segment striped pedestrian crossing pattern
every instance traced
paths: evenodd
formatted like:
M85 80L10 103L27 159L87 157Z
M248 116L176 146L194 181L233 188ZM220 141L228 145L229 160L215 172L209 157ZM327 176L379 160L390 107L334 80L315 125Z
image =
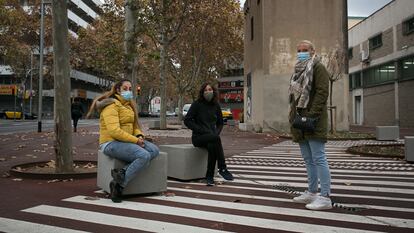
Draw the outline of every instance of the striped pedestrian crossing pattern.
M278 144L227 158L228 168L234 173L235 179L232 183L218 178L214 187L207 187L203 182L181 182L173 180L168 180L168 192L161 195L129 197L121 203L113 203L101 192L69 197L51 205L46 203L21 210L24 214L47 217L48 221L27 222L23 220L0 218L0 232L81 232L96 231L96 226L106 226L106 232L120 231L171 232L414 232L414 166L398 159L363 157L346 153L346 148L351 144L347 142L328 143L326 148L332 175L332 199L336 208L326 211L311 211L306 209L303 204L293 203L292 198L307 187L306 172L298 145L288 142ZM82 227L71 228L54 224L54 220L62 220L82 223Z

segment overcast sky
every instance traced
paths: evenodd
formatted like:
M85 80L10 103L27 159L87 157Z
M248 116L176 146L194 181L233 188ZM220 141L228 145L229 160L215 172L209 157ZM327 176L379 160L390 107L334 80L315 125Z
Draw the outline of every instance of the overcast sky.
M393 0L348 0L348 15L351 16L361 16L365 17L370 15L388 3L392 1ZM241 4L242 7L245 1L245 0L240 0Z

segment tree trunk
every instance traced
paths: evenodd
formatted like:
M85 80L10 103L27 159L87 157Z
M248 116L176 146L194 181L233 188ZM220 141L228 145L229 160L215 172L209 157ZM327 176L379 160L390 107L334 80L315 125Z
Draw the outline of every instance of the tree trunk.
M166 39L165 30L163 30L161 37L162 37L162 41L160 47L160 95L161 99L160 114L160 129L165 129L167 128L166 115L166 101L167 103L166 94L166 89L165 70L165 66L167 50L168 47L167 44L168 43Z
M183 110L183 95L179 90L178 93L178 117L179 121L182 121L183 119L182 108Z
M135 20L136 7L133 0L125 0L125 17L124 40L124 51L126 59L125 60L126 64L125 65L125 78L131 81L133 94L136 96L137 77L136 72L137 74L137 52L135 47L135 43L136 19Z
M55 96L54 103L55 141L56 165L56 172L69 172L73 171L72 144L71 122L70 109L70 76L69 55L68 32L67 1L53 0L52 5L53 33L54 70L54 80Z

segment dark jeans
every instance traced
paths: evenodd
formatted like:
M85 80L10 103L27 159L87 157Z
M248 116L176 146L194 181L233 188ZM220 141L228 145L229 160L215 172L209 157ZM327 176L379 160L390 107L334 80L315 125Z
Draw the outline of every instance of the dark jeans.
M192 138L192 142L195 147L199 147L206 148L208 151L208 161L207 168L206 177L213 177L214 175L214 171L216 162L217 160L217 165L219 169L226 169L225 159L224 157L224 153L221 141L220 136L212 134L203 134L205 135L193 136Z
M80 118L81 117L77 118L78 117L74 118L73 119L73 124L75 132L76 132L78 122Z

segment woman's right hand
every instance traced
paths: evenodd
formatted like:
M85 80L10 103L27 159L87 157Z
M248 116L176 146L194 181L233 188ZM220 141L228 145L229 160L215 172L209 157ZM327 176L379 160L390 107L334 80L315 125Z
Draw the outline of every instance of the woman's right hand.
M138 137L138 142L137 140L136 144L142 147L145 147L144 141L143 137Z

